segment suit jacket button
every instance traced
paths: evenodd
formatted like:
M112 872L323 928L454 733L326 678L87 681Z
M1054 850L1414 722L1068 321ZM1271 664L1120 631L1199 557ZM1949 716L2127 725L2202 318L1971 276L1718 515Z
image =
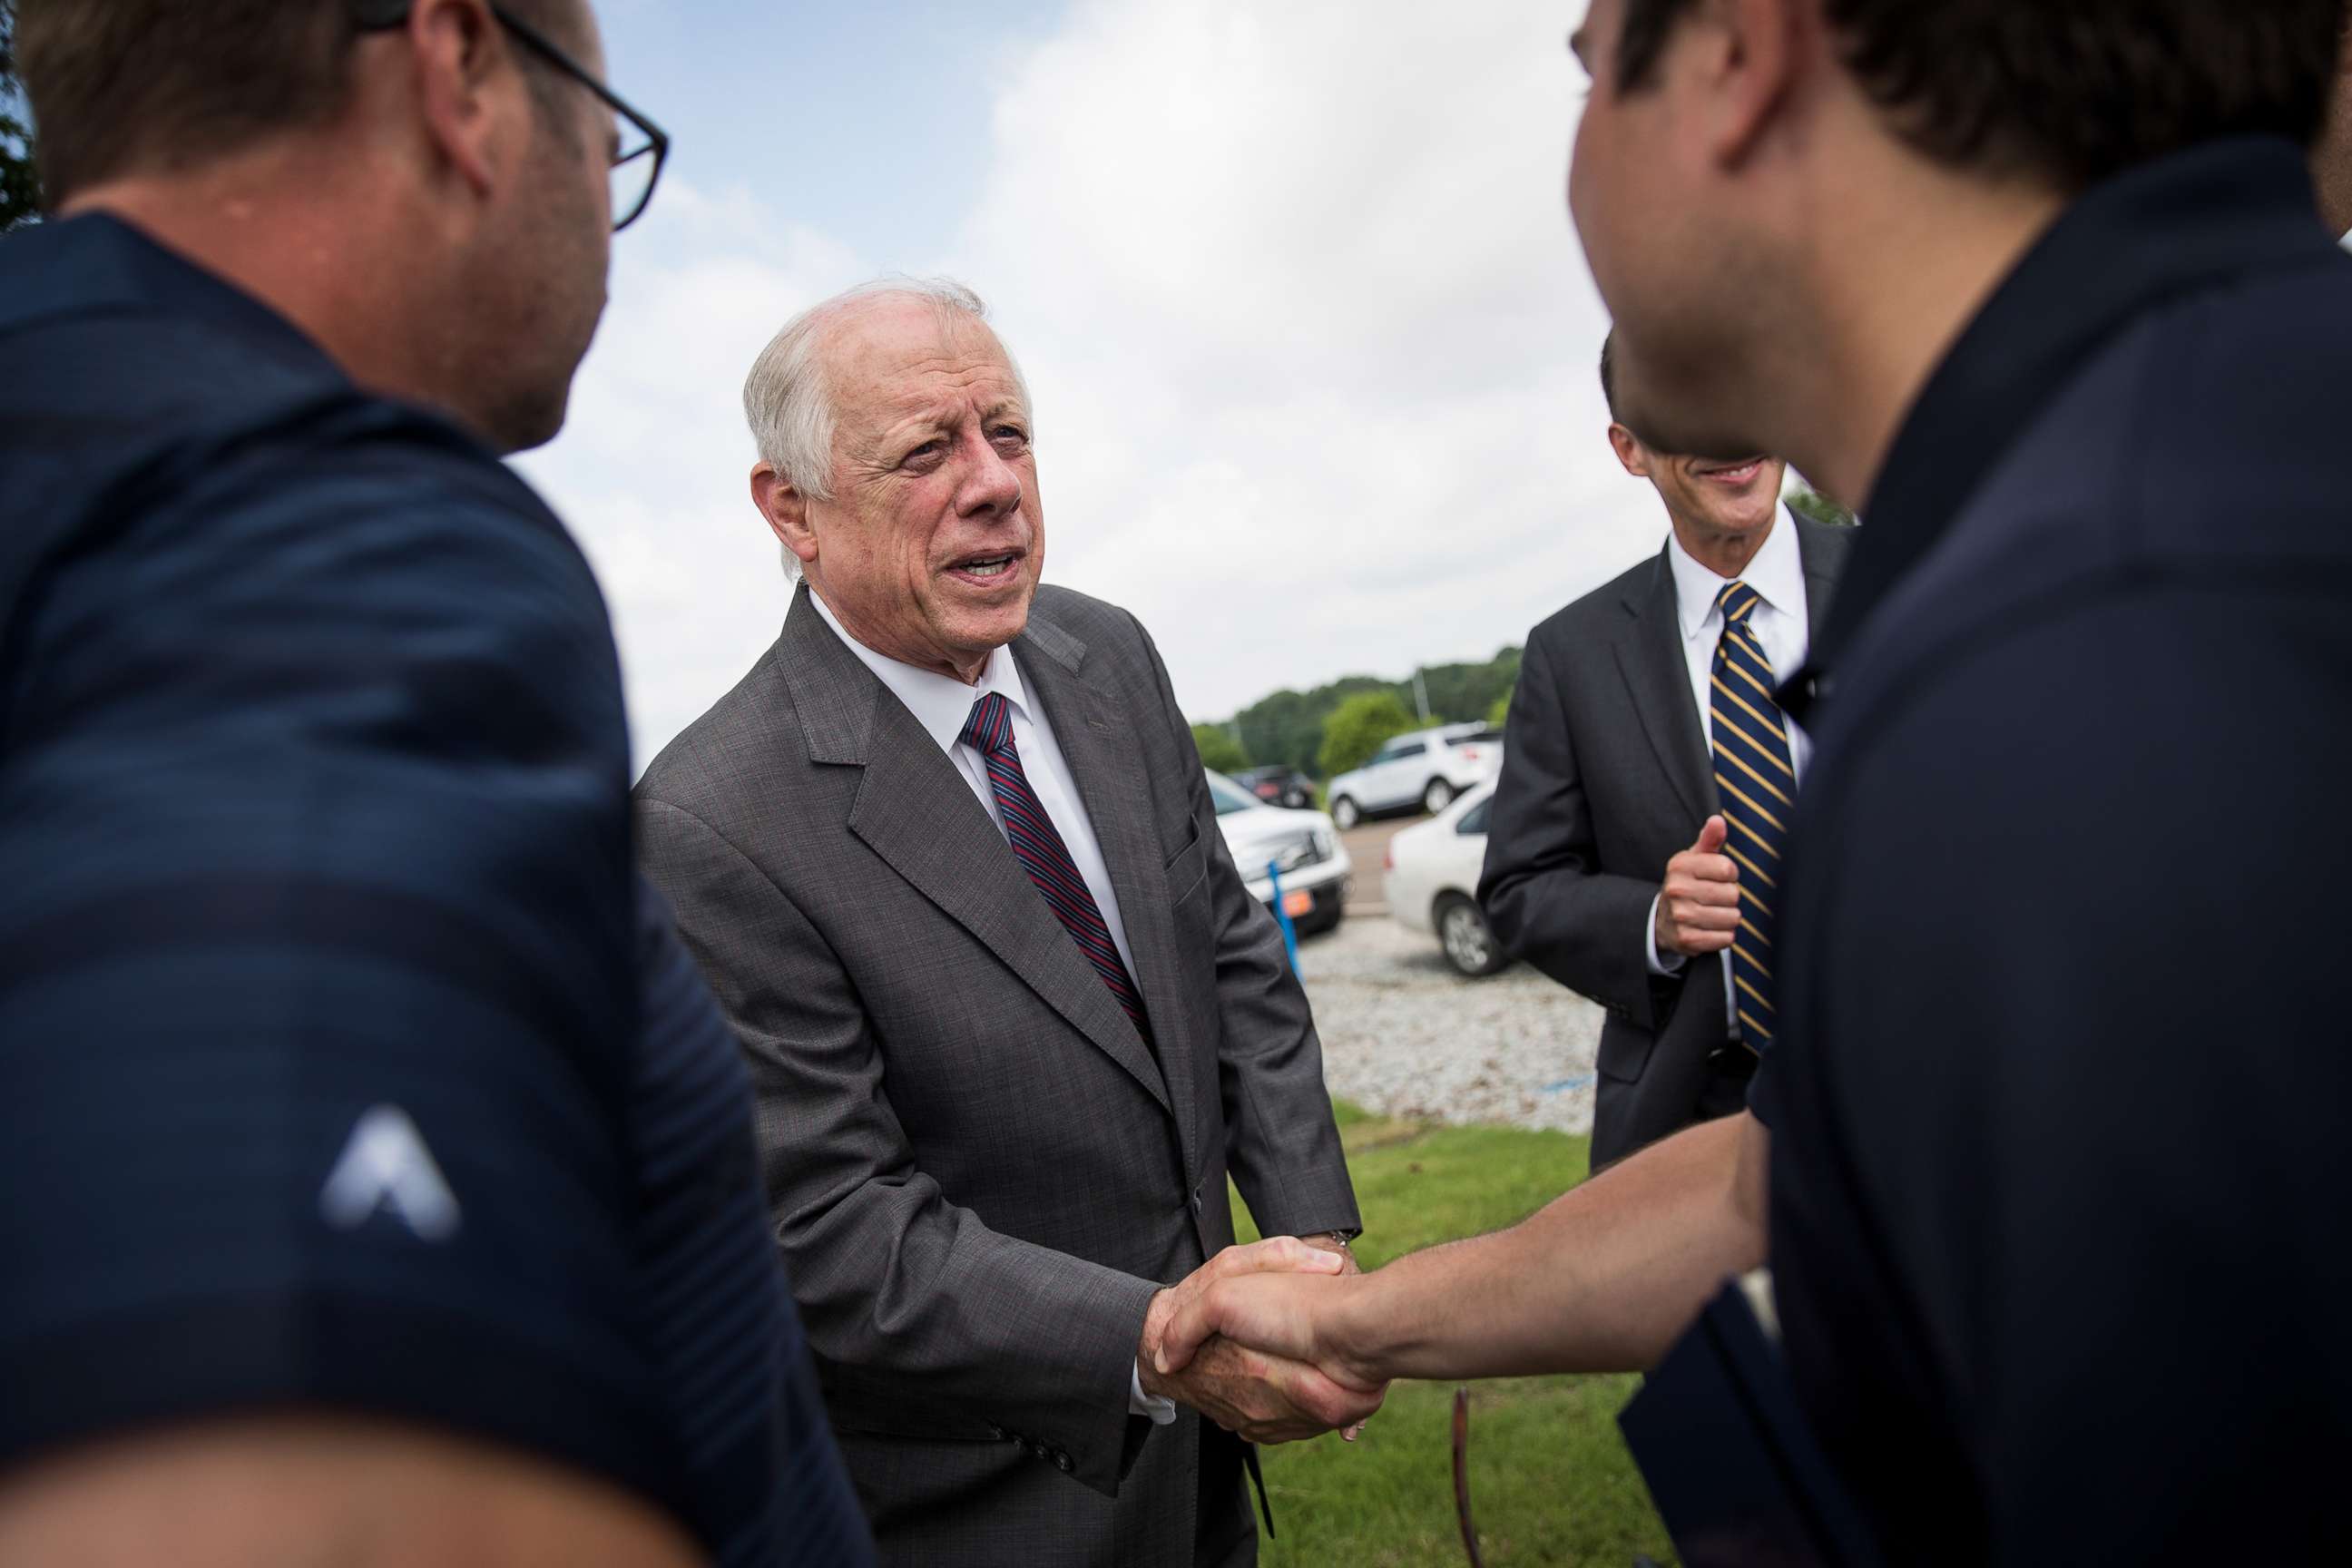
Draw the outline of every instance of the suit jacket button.
M988 1424L987 1430L992 1440L1003 1442L1010 1436L1003 1426L993 1424Z
M1054 1457L1054 1461L1057 1468L1066 1474L1074 1471L1075 1466L1073 1458L1066 1453L1056 1452Z

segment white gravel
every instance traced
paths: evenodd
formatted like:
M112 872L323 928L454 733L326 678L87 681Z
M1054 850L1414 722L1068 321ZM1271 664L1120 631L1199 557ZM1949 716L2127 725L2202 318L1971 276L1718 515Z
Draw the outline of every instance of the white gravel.
M1303 943L1299 965L1323 1045L1327 1080L1333 1094L1383 1114L1452 1122L1491 1122L1584 1134L1591 1126L1595 1054L1602 1016L1599 1008L1523 963L1480 981L1461 977L1446 963L1433 937L1408 931L1385 915L1350 914L1335 931Z

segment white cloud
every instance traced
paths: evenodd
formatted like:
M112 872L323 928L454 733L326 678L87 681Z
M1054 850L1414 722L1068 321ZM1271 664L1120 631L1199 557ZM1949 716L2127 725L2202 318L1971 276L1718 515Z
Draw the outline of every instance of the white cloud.
M1134 608L1160 641L1189 711L1219 717L1277 687L1490 654L1549 612L1656 547L1664 523L1654 495L1610 458L1593 364L1605 324L1564 210L1563 182L1580 79L1561 42L1571 17L1553 0L1443 7L1382 0L1078 0L1057 32L1003 65L985 145L942 151L941 190L902 194L969 215L939 240L943 266L987 296L1037 395L1048 577ZM614 304L559 446L526 464L584 540L614 603L642 760L734 682L773 636L784 598L774 551L743 494L750 453L735 399L750 359L785 315L860 275L851 249L792 226L753 193L698 194L664 186L667 262L619 246Z
M1416 662L1487 657L1559 605L1656 547L1664 520L1650 489L1626 478L1608 452L1593 363L1606 325L1564 210L1564 176L1580 76L1564 50L1564 9L1551 0L1447 8L1383 0L1087 1L1007 79L994 119L995 153L954 265L992 300L1037 393L1049 577L1127 605L1155 632L1191 712L1218 717L1270 690L1358 670L1402 676Z

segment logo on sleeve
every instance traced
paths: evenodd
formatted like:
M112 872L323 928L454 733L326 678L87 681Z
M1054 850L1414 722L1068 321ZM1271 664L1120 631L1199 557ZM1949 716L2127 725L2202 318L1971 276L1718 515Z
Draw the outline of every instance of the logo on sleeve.
M324 1219L338 1229L357 1229L380 1211L389 1211L422 1240L446 1241L459 1229L460 1208L412 1119L396 1106L380 1105L366 1111L358 1121L320 1196Z

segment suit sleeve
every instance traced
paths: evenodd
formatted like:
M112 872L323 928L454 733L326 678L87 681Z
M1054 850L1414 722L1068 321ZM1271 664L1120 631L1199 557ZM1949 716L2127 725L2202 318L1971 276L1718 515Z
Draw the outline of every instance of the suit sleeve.
M1661 882L1598 871L1595 833L1549 628L1538 628L1530 640L1507 719L1505 759L1495 798L1478 899L1505 948L1554 979L1647 1028L1654 1028L1679 977L1655 977L1648 970L1644 932Z
M1161 1285L1001 1234L948 1198L921 1169L891 1106L882 1058L850 977L820 932L774 882L697 816L643 794L637 808L641 856L649 876L675 906L680 934L710 981L751 1063L767 1200L809 1340L830 1361L919 1380L928 1394L1034 1444L1085 1484L1113 1496L1150 1427L1128 1411L1145 1310ZM756 944L756 963L731 944Z
M1290 967L1279 928L1267 910L1249 894L1219 830L1202 765L1156 647L1137 625L1184 769L1192 812L1207 851L1211 914L1216 934L1216 986L1221 1090L1228 1136L1227 1161L1235 1184L1262 1232L1267 1236L1358 1232L1362 1226L1324 1077L1321 1048L1305 991Z
M634 1298L631 1175L614 1131L635 1008L625 742L616 662L593 578L558 527L487 458L378 431L207 464L47 572L18 618L0 788L0 1022L10 1088L0 1099L0 1189L11 1193L0 1247L23 1264L0 1281L0 1462L130 1427L272 1407L335 1407L455 1429L659 1489L664 1470Z

